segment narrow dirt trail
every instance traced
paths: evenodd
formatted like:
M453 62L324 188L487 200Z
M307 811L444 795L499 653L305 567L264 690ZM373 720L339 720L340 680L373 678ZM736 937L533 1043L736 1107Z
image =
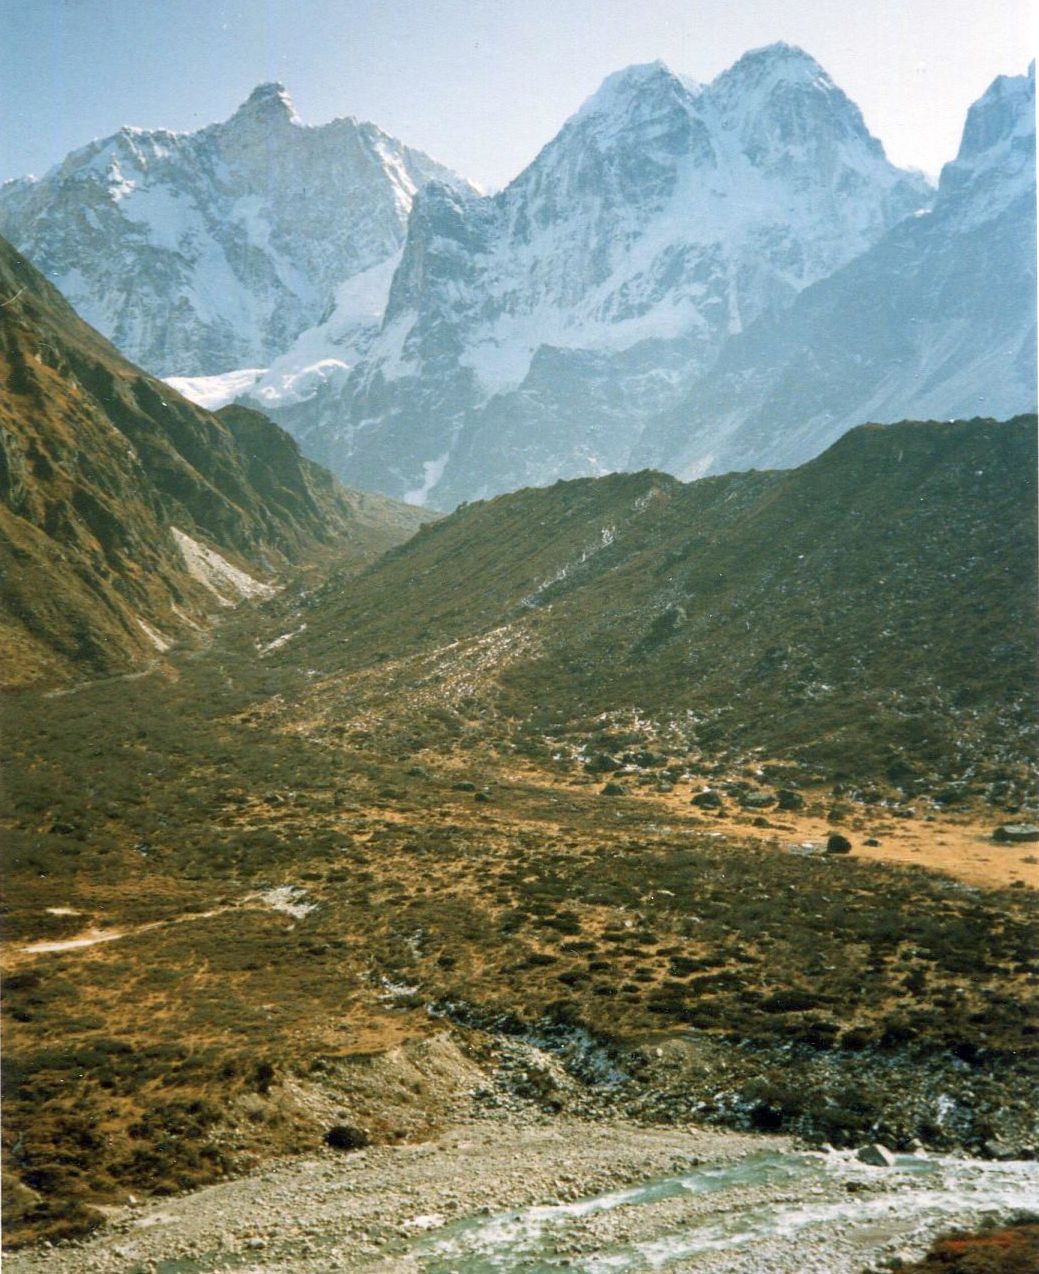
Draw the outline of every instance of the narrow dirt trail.
M284 886L262 894L252 893L235 902L204 911L187 913L120 929L102 929L93 927L68 939L46 940L8 948L5 963L12 964L26 958L85 949L98 945L131 938L148 932L246 910L263 910L280 912L298 919L312 906L295 900L293 887ZM70 914L72 909L50 908L51 912Z

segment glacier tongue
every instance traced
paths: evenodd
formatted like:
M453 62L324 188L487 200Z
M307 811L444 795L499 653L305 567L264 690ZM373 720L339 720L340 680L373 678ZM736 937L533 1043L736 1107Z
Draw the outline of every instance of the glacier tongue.
M190 401L210 411L215 411L233 402L240 396L248 392L265 373L266 369L241 369L227 373L198 377L168 377L165 382Z

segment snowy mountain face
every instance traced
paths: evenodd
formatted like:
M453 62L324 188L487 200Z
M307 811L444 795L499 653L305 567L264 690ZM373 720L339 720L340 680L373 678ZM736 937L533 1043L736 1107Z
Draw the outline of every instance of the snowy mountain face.
M51 279L79 312L133 360L159 375L201 376L245 367L264 368L302 332L326 318L344 281L381 265L400 251L414 194L431 179L464 189L467 184L446 169L366 123L344 118L316 128L302 125L281 85L261 85L229 120L190 134L127 129L75 152L42 179L8 182L0 190L0 230Z
M1036 180L1034 65L1026 76L999 78L969 112L958 157L944 168L932 212L904 220L865 253L828 278L803 291L781 320L765 318L728 343L711 372L695 385L681 404L651 422L629 460L632 465L657 465L686 477L738 468L798 465L860 422L1009 416L1034 410L1036 402Z
M510 187L490 199L433 182L415 200L396 273L341 288L337 308L319 330L305 334L252 390L252 399L297 434L307 449L356 484L443 506L514 487L625 467L644 424L678 401L731 337L761 317L785 310L802 290L869 248L897 221L930 203L933 194L922 178L891 166L854 105L802 51L781 44L749 54L706 87L680 79L659 62L613 75ZM386 283L384 310L377 321L364 321Z

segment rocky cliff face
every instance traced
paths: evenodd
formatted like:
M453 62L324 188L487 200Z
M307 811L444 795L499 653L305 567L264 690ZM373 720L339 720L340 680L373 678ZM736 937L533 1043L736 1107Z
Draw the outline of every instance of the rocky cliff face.
M933 210L902 222L846 267L805 290L780 319L767 316L728 343L711 372L693 386L684 401L649 425L630 462L656 464L686 476L756 465L796 465L861 421L1015 415L1036 403L1036 275L1035 96L1034 66L1027 76L1000 77L969 112L958 157L944 168Z
M390 258L400 249L413 196L429 180L465 186L452 172L367 123L344 118L319 127L304 127L280 84L260 85L230 120L187 134L126 128L75 152L42 179L8 182L0 191L0 229L124 355L158 375L214 374L242 367L264 367L305 329L321 321L342 282Z
M433 183L415 201L406 242L382 312L344 356L339 383L288 390L284 373L293 358L298 375L322 352L306 341L252 392L316 454L360 483L438 505L557 477L623 468L644 421L678 399L693 378L708 368L728 339L758 318L785 309L802 290L871 246L892 224L931 201L924 179L891 166L856 108L815 62L800 50L780 44L749 54L708 86L692 85L656 62L613 75L515 182L492 199Z

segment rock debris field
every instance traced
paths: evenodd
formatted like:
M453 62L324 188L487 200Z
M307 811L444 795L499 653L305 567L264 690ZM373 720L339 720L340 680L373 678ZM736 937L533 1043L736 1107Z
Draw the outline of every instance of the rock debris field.
M289 1271L312 1274L343 1270L386 1271L683 1270L754 1274L853 1274L889 1268L920 1254L939 1232L1008 1217L1039 1197L1039 1164L1021 1161L993 1163L946 1156L898 1155L889 1167L865 1165L853 1152L809 1153L787 1138L534 1117L528 1122L490 1119L455 1128L434 1142L393 1148L381 1147L282 1162L248 1177L183 1196L110 1210L110 1226L85 1242L10 1255L8 1274L201 1274L206 1271Z

